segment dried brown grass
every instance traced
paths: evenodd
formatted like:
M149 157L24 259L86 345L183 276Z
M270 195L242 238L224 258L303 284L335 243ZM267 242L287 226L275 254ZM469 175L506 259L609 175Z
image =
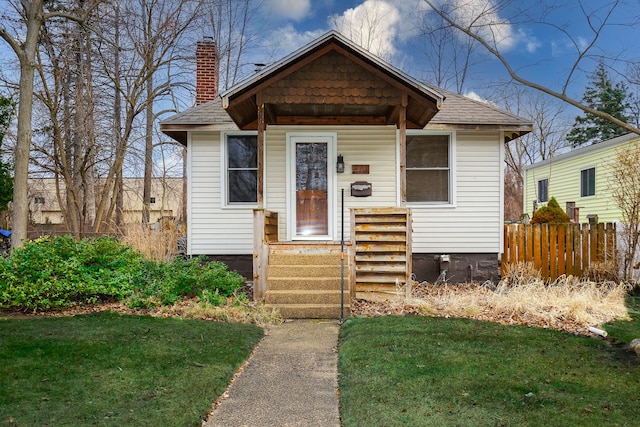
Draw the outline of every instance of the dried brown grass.
M599 283L570 276L560 278L550 285L544 282L531 266L520 266L519 269L507 272L504 279L496 285L490 282L467 284L439 284L410 282L410 291L406 286L398 287L396 294L390 298L378 298L367 302L361 301L351 305L356 314L374 315L389 314L413 314L450 317L463 317L509 324L521 324L567 331L574 333L586 334L588 326L596 326L614 320L629 318L624 300L631 287L625 283L609 281Z
M134 249L140 252L148 259L152 259L158 261L171 261L176 255L178 239L184 235L184 232L178 229L174 223L167 222L158 230L153 230L138 224L127 227L124 231L123 243L130 245Z
M164 310L164 313L173 316L227 322L256 324L261 326L282 323L283 319L276 310L266 308L264 303L245 300L234 296L228 298L226 306L215 306L195 299L176 304Z
M99 303L101 304L78 306L67 310L52 312L40 312L35 314L39 316L49 316L53 317L94 313L105 311L111 311L123 314L146 315L158 317L176 317L209 320L224 322L245 323L255 324L262 326L281 323L283 319L276 310L266 308L263 302L254 302L236 295L227 298L226 305L216 306L201 301L196 298L179 301L172 305L146 309L134 309L129 307L123 302ZM11 313L4 313L5 317ZM30 315L23 315L29 318Z

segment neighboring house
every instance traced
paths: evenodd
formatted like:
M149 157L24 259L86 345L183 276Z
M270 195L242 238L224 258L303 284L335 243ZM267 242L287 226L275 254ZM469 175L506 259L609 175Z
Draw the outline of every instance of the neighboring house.
M611 172L609 165L615 160L616 150L631 144L640 144L640 137L635 134L627 134L615 138L558 155L525 168L524 212L532 216L535 206L546 204L550 197L555 197L559 204L564 208L568 202L579 209L576 216L579 222L586 222L589 216L597 215L599 222L615 222L621 220L621 212L611 194Z
M64 223L64 216L59 204L56 189L56 183L54 178L31 178L28 182L29 207L32 222L37 225L48 224L55 225ZM180 178L154 178L152 182L150 223L154 223L163 217L171 217L182 223L183 191L184 180ZM143 178L123 178L123 203L124 207L123 218L125 224L141 223L142 214ZM58 183L61 187L61 192L63 203L65 199L64 183ZM97 186L99 191L101 183L99 179Z
M343 216L348 256L346 271L350 291L394 290L397 283L403 284L413 272L416 279L434 281L439 277L455 282L497 278L502 244L504 143L531 131L531 122L490 106L422 83L396 69L335 32L330 32L218 96L215 66L215 44L208 42L198 43L196 106L160 122L161 131L187 146L187 189L188 255L203 254L223 261L254 280L254 294L278 306L283 300L275 295L306 292L323 293L310 282L335 273L322 265L303 273L296 265L313 260L322 264L322 251L336 255L326 263L334 265L340 245ZM278 252L294 253L307 258L295 260ZM314 276L304 282L298 275ZM289 277L290 290L282 282Z

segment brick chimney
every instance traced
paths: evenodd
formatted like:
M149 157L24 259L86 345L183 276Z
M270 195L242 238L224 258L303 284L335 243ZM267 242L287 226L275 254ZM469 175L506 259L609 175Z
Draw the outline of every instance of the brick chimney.
M205 37L203 41L197 43L196 50L196 105L198 105L216 99L218 95L218 61L216 44L211 37Z

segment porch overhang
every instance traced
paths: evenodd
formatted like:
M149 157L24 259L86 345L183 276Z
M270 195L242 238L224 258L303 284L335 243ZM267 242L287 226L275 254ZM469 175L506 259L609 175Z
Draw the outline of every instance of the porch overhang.
M422 129L441 108L444 96L385 63L337 33L330 32L306 47L294 53L241 84L221 94L222 106L241 130L258 129L259 107L263 107L265 125L356 125L399 124L402 117L406 117L406 128Z

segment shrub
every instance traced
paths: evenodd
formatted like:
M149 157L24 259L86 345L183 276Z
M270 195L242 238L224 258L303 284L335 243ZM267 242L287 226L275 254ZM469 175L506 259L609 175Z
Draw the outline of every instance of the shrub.
M141 256L131 249L121 245L113 238L103 238L78 241L69 236L62 236L54 238L45 237L27 243L22 247L14 249L13 253L0 264L0 306L37 310L48 309L59 309L75 305L123 298L131 292L140 264Z
M136 295L136 303L140 304L143 300L150 304L163 305L172 304L183 298L199 297L220 304L224 302L225 298L211 297L215 295L226 297L232 295L234 291L243 286L244 278L235 272L229 271L227 266L219 262L207 262L204 257L187 259L178 258L169 263L146 260L139 279L145 286L140 286L139 291Z
M243 285L244 279L237 273L228 271L227 266L220 263L209 263L200 258L186 260L176 259L170 263L143 259L142 254L112 238L76 240L67 235L54 238L48 237L29 242L20 248L16 248L10 256L0 257L0 307L33 310L61 309L77 305L114 300L126 300L131 307L145 308L172 304L183 298L198 297L218 304Z
M546 223L555 224L566 223L570 222L568 215L564 211L559 205L555 197L551 197L547 204L547 205L541 207L535 211L531 220L530 223L535 224Z

